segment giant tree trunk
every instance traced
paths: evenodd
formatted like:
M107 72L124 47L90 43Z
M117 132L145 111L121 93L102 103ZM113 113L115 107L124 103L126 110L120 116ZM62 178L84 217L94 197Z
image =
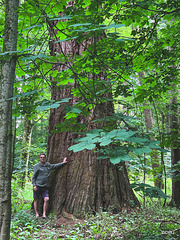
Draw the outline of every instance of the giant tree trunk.
M68 149L72 144L73 137L71 132L66 132L62 133L52 133L48 142L48 159L50 163L56 163L61 161L66 155L68 159L68 164L58 171L57 176L54 176L51 200L53 209L59 214L63 211L70 213L77 217L82 217L85 212L111 209L115 211L119 211L124 207L129 207L132 202L136 205L138 202L134 195L133 191L130 188L127 172L124 163L120 171L119 166L112 165L109 160L98 160L96 154L92 151L87 151L85 150L78 153L68 152ZM62 105L60 108L51 111L49 125L50 132L55 129L57 123L62 122L65 114ZM104 117L109 113L113 111L113 108L109 107L109 103L97 106L95 110L98 116ZM56 93L55 97L59 96L60 98L64 97L64 91Z
M13 85L15 74L16 57L12 57L8 60L2 60L0 82L0 240L8 240L10 236L10 230L11 208L11 158L12 136L12 101L8 100L13 94ZM17 15L18 0L6 0L5 3L5 18L4 35L3 52L16 51L17 37L18 13Z
M48 154L48 161L51 163L56 163L62 161L65 156L67 156L68 164L64 166L55 174L52 181L51 198L52 208L57 212L55 213L60 214L64 211L72 214L77 217L83 217L86 211L97 211L101 209L105 210L112 209L115 211L119 211L124 207L130 207L133 202L134 206L139 204L130 186L126 169L124 164L121 165L121 171L120 166L114 165L108 160L97 160L97 154L92 151L86 151L86 150L76 153L67 150L73 143L73 138L79 137L74 135L70 131L68 132L56 133L51 131L56 130L56 125L64 121L65 112L64 107L66 106L62 104L59 108L51 110L50 114L49 125ZM53 81L52 88L52 99L56 99L55 100L72 97L70 104L73 105L78 99L72 96L70 88L74 88L73 84L66 89L56 87L55 83ZM114 113L112 102L108 102L96 105L93 111L93 119L103 118ZM70 42L63 42L59 51L63 49L65 55L69 54L73 57L74 53L78 54L82 54L83 50L83 47L78 45L74 40ZM54 54L53 49L58 50L58 46L54 46L51 41L50 51L52 55ZM79 119L80 123L88 122L88 116L87 119ZM93 128L101 128L101 125L94 125ZM87 43L83 43L84 46L87 46ZM90 40L88 40L88 44L90 44ZM111 98L113 97L109 96L107 97Z
M178 107L178 97L177 99L178 92L175 85L173 85L172 95L173 95L169 102L170 102L170 119L171 137L171 145L172 143L171 150L171 162L173 168L178 162L180 158L180 152L179 135L179 131L180 127L179 126ZM177 175L178 175L180 171L179 172L176 166L177 171L174 172L174 175L172 181L172 199L175 204L175 205L180 206L180 182L179 177L177 180Z

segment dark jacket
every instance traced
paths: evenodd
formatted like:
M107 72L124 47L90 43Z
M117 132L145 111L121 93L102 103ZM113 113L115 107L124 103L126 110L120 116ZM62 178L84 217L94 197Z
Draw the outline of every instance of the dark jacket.
M33 186L45 187L49 187L49 177L51 170L58 168L64 164L62 162L57 164L51 164L47 162L46 162L44 166L40 161L39 163L34 166L32 181Z

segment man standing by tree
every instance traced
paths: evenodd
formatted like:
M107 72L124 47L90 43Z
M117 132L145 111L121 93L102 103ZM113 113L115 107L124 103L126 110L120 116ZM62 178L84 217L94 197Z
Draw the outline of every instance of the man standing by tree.
M49 177L51 170L58 168L64 164L67 163L66 158L67 160L66 156L63 161L63 162L56 164L51 164L47 162L46 161L46 155L43 153L41 153L39 157L40 161L39 163L34 166L33 176L32 178L33 190L34 204L34 208L36 216L37 219L39 216L38 209L38 205L39 199L41 196L44 200L43 211L43 218L46 218L46 212L48 207L49 197L49 190L48 192L49 184Z

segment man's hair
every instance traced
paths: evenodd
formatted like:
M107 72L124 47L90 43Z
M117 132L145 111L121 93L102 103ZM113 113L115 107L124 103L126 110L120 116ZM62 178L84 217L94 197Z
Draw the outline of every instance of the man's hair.
M44 153L42 153L38 156L41 157L39 156L44 155L46 158L46 154Z

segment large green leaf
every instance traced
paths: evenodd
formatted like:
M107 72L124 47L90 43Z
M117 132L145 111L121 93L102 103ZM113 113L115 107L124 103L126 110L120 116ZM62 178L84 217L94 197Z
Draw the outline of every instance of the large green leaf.
M7 99L10 100L14 100L18 98L21 98L30 96L38 92L40 90L34 90L32 91L28 91L14 96L14 97Z
M68 101L72 98L65 98L59 101L50 100L52 101L45 100L44 102L44 100L38 104L42 104L35 109L37 110L44 111L51 108L58 108L62 102L63 103L70 102Z
M79 37L77 36L73 37L71 37L59 40L55 41L55 43L64 42L65 41L69 41L75 39L77 39Z
M49 21L54 21L67 20L72 18L72 16L70 15L67 15L63 16L56 16L58 17L49 18Z
M73 150L75 152L81 151L87 149L87 150L91 150L95 148L96 145L94 143L90 142L86 141L88 142L82 142L78 144L72 146L67 149L69 150Z
M136 131L125 131L124 129L120 129L119 131L118 129L117 136L114 138L122 141L125 141L129 139L134 135L136 134Z
M48 58L48 56L44 54L39 54L37 55L33 55L24 57L20 60L25 61L26 61L29 60L27 61L36 60L38 58Z
M36 24L38 25L33 25L28 27L24 29L23 30L23 31L28 30L30 30L34 28L38 28L43 26L43 24Z
M88 26L92 24L93 23L75 23L77 24L69 25L69 27L75 27L84 26Z
M133 188L136 191L141 191L143 192L145 196L147 196L151 198L161 198L165 199L169 197L161 190L157 187L154 187L148 184L142 183L135 183L137 182L133 183L130 185L132 189Z
M152 152L152 149L148 148L144 148L146 147L142 148L138 148L134 149L134 152L139 155L143 154L144 153L148 153Z
M112 139L107 136L103 136L105 137L99 138L100 140L100 146L104 146L109 145L112 141Z
M83 111L82 110L76 107L72 107L74 108L71 108L71 112L79 114Z
M114 157L116 156L110 156L110 160L113 164L117 164L121 162L129 161L131 159L130 156L126 155L122 155L118 156Z
M160 144L160 141L150 141L150 143L148 145L149 148L159 149L159 146L156 144Z
M118 24L112 23L114 24L111 24L107 26L100 26L100 29L104 29L117 28L123 27L126 25L122 24Z

